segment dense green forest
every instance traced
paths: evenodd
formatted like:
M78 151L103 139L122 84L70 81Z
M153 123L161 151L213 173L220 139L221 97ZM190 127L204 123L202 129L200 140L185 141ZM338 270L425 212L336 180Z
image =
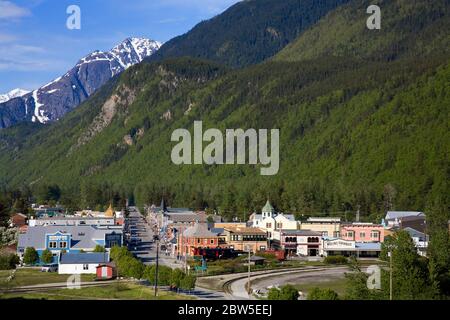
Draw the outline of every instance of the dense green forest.
M364 219L377 220L388 210L426 210L438 199L448 196L450 136L449 132L450 72L448 49L448 5L445 1L379 1L397 14L386 14L386 24L379 30L365 30L365 1L353 1L326 16L273 59L234 71L213 62L186 57L136 65L111 82L78 108L56 123L48 126L26 124L0 131L0 184L5 188L30 188L39 200L59 201L71 207L106 205L114 196L116 204L128 197L140 205L159 202L162 196L172 206L215 209L228 219L235 216L245 220L249 213L260 208L268 197L279 210L300 215L322 214L347 216L350 220L359 207ZM275 176L259 176L259 165L195 165L175 166L169 158L174 144L169 140L175 128L191 128L195 120L202 120L205 128L280 128L280 172ZM60 189L60 195L46 192L56 185Z
M274 55L285 46L326 14L340 5L348 2L348 0L253 0L238 2L223 13L209 20L201 22L186 34L173 38L163 45L155 54L148 58L148 61L159 61L170 58L187 56L215 61L233 67L242 67L258 63Z

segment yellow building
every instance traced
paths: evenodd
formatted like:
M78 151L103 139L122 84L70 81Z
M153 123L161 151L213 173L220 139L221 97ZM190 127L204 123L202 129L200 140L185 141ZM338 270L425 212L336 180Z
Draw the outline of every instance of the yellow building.
M250 247L250 251L254 253L259 251L263 251L267 249L267 233L259 228L251 227L238 227L225 227L224 229L225 239L227 247L232 248L236 250L247 251Z
M323 237L332 237L336 238L340 237L340 232L341 222L340 218L324 217L311 217L306 220L308 221L300 223L300 230L309 230L321 233Z
M215 223L214 224L214 228L240 228L245 227L248 225L244 222L217 222Z
M104 215L106 216L104 217L114 217L115 215L115 213L113 209L111 204L110 204L107 210L106 210Z

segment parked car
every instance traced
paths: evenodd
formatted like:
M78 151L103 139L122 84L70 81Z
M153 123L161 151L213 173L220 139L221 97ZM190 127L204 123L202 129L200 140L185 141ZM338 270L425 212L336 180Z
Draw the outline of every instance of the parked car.
M48 265L43 265L41 268L41 272L57 272L58 270L58 265L56 264L46 264Z

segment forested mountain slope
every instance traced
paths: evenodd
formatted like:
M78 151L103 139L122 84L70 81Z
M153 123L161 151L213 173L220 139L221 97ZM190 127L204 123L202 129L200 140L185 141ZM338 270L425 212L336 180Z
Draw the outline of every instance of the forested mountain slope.
M396 0L366 1L352 1L331 12L316 25L286 47L275 57L276 60L295 61L314 59L320 56L328 56L364 58L370 60L392 60L407 56L414 56L419 57L436 52L450 54L450 36L448 31L450 27L450 2L445 0L426 0L422 1ZM381 30L367 30L365 21L370 16L366 12L366 8L372 4L379 4L381 11Z
M450 137L449 133L450 79L450 63L446 50L442 45L442 32L431 33L425 38L414 28L407 27L391 36L408 39L408 46L428 48L419 54L408 54L409 49L387 58L384 50L359 48L358 55L336 55L323 52L293 59L285 57L301 56L293 46L272 61L237 70L228 70L214 63L187 58L140 64L132 67L59 122L43 128L29 125L4 130L0 134L0 182L9 186L30 185L37 189L50 184L60 185L66 202L92 206L102 201L107 202L113 190L135 197L139 204L158 202L163 194L171 205L218 208L224 216L243 215L260 207L268 195L279 209L300 214L327 212L331 214L355 210L359 205L363 215L381 213L388 209L422 210L437 197L448 194ZM174 129L192 127L194 120L203 120L204 127L229 128L280 128L280 172L275 176L260 176L258 166L242 165L174 165L169 157L174 143L169 140ZM408 20L422 10L422 2L395 1L401 14L392 22ZM324 37L338 29L331 13L295 42L300 43L318 28ZM442 8L427 25L448 23L447 7ZM356 20L365 27L366 14L349 19L349 29L344 34L353 33ZM407 36L414 31L416 37Z
M209 20L201 22L188 32L165 43L153 57L149 57L148 61L158 61L169 58L187 56L215 61L233 67L241 67L258 63L274 55L302 32L311 26L326 14L340 5L348 2L348 0L251 0L237 3L221 14Z

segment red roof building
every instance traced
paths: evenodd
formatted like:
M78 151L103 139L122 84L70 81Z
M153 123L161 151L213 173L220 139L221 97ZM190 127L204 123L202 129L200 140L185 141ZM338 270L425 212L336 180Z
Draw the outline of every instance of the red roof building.
M27 216L21 213L15 213L11 218L11 226L20 228L21 227L27 224Z

